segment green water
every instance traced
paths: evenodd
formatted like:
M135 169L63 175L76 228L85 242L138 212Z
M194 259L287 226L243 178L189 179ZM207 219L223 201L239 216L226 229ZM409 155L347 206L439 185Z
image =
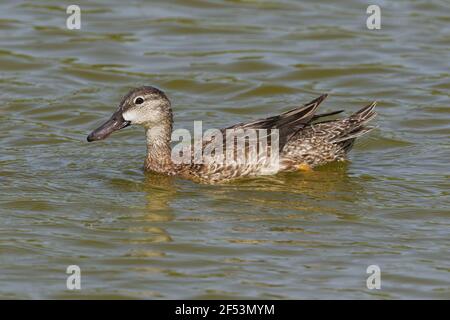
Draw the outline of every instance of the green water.
M446 0L424 1L372 1L382 8L381 30L366 29L367 1L255 1L182 0L176 1L77 1L82 11L82 30L66 30L66 4L59 1L12 1L0 3L0 298L365 298L450 298L449 175L450 3ZM192 128L193 120L203 120L204 127L215 128L278 113L310 100L325 92L331 94L321 107L324 112L343 108L349 114L371 101L378 100L378 128L356 144L348 164L331 165L311 173L288 174L214 186L147 174L141 171L146 150L142 128L130 127L102 142L87 144L86 135L110 115L129 88L142 85L154 85L164 90L172 100L177 128ZM66 290L67 265L81 266L81 291ZM366 289L366 268L373 263L381 268L381 290Z

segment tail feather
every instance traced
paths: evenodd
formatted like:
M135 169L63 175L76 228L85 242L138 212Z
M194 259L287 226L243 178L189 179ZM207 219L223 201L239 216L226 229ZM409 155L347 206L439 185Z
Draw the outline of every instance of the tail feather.
M353 139L353 140L373 130L376 127L358 127L358 128L348 133L344 136L340 138L334 140L333 142L336 143L342 142L348 140Z
M365 125L374 118L375 118L377 114L374 110L376 106L377 102L375 101L353 114L347 119L343 120L344 128L339 136L335 137L333 140L334 143L341 143L345 141L355 140L356 138L361 136L369 132L375 128L373 127L366 127Z
M339 145L339 150L338 148L337 153L339 153L343 151L344 153L348 153L352 148L354 144L355 140L355 138L351 139L342 141Z
M377 104L377 102L375 101L373 102L367 106L361 109L352 115L350 117L351 120L356 121L362 125L368 122L374 118L377 114L374 110Z

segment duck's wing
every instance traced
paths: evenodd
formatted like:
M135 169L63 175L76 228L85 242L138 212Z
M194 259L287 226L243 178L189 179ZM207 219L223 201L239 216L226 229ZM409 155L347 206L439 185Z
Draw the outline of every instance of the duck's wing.
M244 123L240 123L220 130L223 132L230 129L279 129L279 146L280 150L293 134L307 125L311 122L323 117L336 114L343 111L338 111L325 114L315 115L316 110L321 103L328 95L324 94L319 97L300 107L295 108L275 116L256 120Z

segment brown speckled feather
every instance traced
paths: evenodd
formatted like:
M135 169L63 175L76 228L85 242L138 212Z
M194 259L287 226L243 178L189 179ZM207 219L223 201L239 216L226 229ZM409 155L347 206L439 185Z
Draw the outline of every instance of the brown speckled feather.
M170 100L161 90L150 86L145 86L131 90L122 100L118 108L109 119L88 135L87 140L91 142L105 139L113 132L131 125L140 125L145 128L147 143L147 155L144 166L145 170L167 175L174 175L206 183L223 182L242 177L272 174L282 171L304 170L333 161L345 160L347 152L351 149L356 138L373 129L365 125L376 116L374 102L345 119L323 120L324 117L335 115L343 111L338 111L315 115L318 107L328 95L323 95L304 105L271 117L234 125L220 130L218 140L202 142L200 160L195 155L196 148L192 149L187 158L182 161L174 161L172 152L171 139L173 124L172 110ZM226 149L228 130L233 131L228 138L235 147L225 153L219 152ZM273 132L278 133L279 140L270 140L274 137ZM239 141L235 139L235 135L242 134ZM261 129L250 132L245 129ZM205 155L213 156L205 160Z
M344 160L348 151L352 148L355 139L374 128L363 126L377 115L374 110L376 104L375 102L363 108L349 117L344 119L322 121L316 122L321 118L334 115L343 112L341 110L323 114L314 115L320 103L328 96L323 95L304 106L290 110L279 115L246 123L241 123L222 129L222 133L229 129L280 129L280 171L289 171L298 170L299 165L305 164L311 167L325 164L329 162ZM213 164L192 165L189 169L189 175L194 176L199 180L205 182L221 182L245 176L257 175L265 164L228 165L211 163Z
M295 170L299 164L306 164L313 167L333 161L337 161L346 159L346 155L351 149L356 138L372 130L372 127L365 127L365 124L371 120L376 116L375 107L377 102L373 102L347 118L315 123L311 123L301 130L298 130L286 144L282 151L282 161L286 170Z

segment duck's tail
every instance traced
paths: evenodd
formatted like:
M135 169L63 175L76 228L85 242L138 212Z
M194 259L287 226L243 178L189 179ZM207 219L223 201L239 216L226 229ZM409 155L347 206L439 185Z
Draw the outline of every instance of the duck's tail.
M341 121L341 130L340 134L333 139L333 142L340 145L347 153L353 145L355 139L369 132L376 127L370 126L366 126L367 123L376 117L377 113L374 109L375 109L377 102L375 101L353 114L349 117Z

